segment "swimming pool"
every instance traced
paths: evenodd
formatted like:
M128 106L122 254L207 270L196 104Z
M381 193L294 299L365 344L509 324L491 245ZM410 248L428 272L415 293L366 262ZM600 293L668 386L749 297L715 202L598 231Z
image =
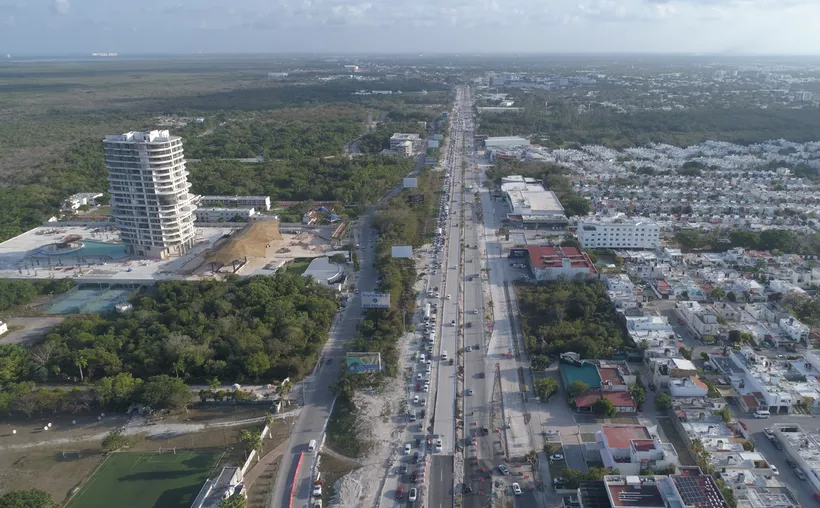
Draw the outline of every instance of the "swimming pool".
M31 255L35 257L46 258L62 258L105 257L113 259L117 259L126 256L126 248L124 244L120 243L110 243L87 240L82 240L82 246L77 249L68 249L64 252L46 252L43 247Z

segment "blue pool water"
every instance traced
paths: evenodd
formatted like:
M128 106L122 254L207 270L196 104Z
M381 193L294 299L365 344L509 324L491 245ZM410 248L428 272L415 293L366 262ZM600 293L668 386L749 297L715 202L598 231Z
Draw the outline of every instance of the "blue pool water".
M65 258L69 257L73 258L90 257L108 257L112 259L120 258L126 256L126 248L124 244L118 243L109 243L86 240L82 240L82 247L75 250L69 250L63 253L52 253L41 251L34 254L36 257L59 258Z

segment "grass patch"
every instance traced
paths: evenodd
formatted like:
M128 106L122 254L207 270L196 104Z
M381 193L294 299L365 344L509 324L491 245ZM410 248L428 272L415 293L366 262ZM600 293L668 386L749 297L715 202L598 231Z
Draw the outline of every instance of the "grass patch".
M523 367L518 367L519 385L519 389L522 393L526 393L527 391L527 386L525 380L524 371Z
M291 273L301 275L306 271L311 262L312 262L313 258L296 258L286 265L285 268L286 273Z
M337 399L327 425L327 443L330 448L347 457L356 458L364 455L367 448L366 443L360 440L355 430L356 425L357 409L353 401L341 394Z
M360 467L358 463L352 460L342 458L334 454L320 453L319 471L321 472L321 480L323 483L323 498L329 500L334 498L336 493L333 486L338 480L352 471Z
M66 508L108 508L114 499L126 502L130 508L188 508L206 480L216 468L222 455L217 453L178 452L176 453L115 453L108 457L101 467L81 488L79 493L66 504Z

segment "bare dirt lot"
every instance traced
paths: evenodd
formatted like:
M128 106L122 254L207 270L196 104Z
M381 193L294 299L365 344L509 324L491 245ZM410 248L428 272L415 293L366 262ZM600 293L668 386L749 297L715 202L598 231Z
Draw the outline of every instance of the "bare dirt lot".
M47 334L50 330L62 322L66 318L63 316L56 316L54 317L13 317L8 320L9 327L14 329L0 337L0 344L17 344L27 346L34 344Z

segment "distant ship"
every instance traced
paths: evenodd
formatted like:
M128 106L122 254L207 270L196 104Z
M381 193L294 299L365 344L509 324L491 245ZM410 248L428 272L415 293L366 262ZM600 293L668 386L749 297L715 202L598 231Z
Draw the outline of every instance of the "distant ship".
M118 53L92 53L91 56L94 57L114 57L118 56Z

